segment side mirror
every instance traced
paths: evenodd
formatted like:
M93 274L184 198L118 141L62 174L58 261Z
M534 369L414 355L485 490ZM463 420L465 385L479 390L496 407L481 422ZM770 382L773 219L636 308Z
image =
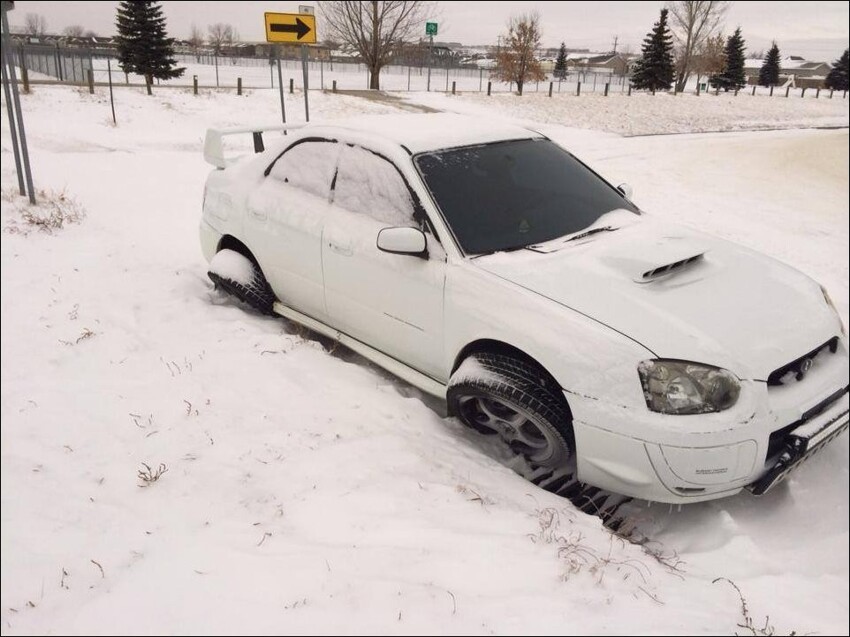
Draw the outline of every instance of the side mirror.
M626 199L631 200L633 195L633 190L631 186L627 183L623 183L617 186L617 190L621 192Z
M385 228L380 231L377 238L377 246L379 250L390 253L395 254L418 256L423 258L427 258L427 245L426 238L423 232L417 228L405 227L394 227L390 228Z

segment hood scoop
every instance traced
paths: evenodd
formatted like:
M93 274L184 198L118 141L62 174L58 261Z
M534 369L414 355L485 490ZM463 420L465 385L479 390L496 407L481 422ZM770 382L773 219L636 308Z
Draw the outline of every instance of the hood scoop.
M666 276L680 271L703 259L705 253L700 253L695 255L682 259L663 265L655 267L642 273L641 277L636 281L643 283L650 282Z

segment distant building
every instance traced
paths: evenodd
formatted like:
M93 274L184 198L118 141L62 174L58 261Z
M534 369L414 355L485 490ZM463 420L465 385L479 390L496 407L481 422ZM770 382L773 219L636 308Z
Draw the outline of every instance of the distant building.
M787 56L780 61L780 86L789 85L793 87L822 88L826 77L832 67L828 62L822 62L808 61L799 56ZM757 58L745 59L744 71L749 85L758 84L759 72L765 60Z
M631 62L631 57L623 54L613 53L598 53L582 54L570 53L567 57L568 72L571 71L585 74L592 73L624 76L628 74Z

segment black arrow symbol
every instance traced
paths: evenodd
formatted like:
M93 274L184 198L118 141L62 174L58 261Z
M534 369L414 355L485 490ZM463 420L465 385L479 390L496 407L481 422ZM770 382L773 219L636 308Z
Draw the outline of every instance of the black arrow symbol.
M297 39L299 40L309 33L311 29L306 23L299 18L296 17L296 24L286 24L274 23L270 24L270 32L297 33Z

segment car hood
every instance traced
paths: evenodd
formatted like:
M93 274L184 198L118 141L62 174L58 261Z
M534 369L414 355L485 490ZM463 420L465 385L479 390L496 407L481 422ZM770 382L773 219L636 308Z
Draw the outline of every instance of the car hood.
M771 258L726 241L685 228L643 217L636 217L614 232L601 232L575 241L546 243L536 251L528 249L479 257L471 261L475 266L598 321L642 344L658 357L695 361L727 368L743 378L765 380L772 371L817 348L839 331L836 318L825 302L818 284L798 271Z

